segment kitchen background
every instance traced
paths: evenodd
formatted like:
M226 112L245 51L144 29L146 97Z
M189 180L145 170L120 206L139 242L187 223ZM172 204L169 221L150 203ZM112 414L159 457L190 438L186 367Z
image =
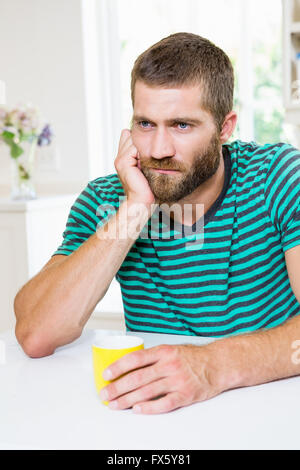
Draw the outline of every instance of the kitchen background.
M0 331L14 326L13 299L18 289L41 269L59 245L71 205L89 181L99 176L115 172L114 165L121 129L128 128L132 111L130 97L130 74L135 58L153 43L174 32L187 31L206 37L225 50L234 65L236 81L234 106L239 118L237 127L231 140L255 141L261 144L284 141L299 147L300 104L298 98L298 60L300 29L300 1L293 0L150 0L0 0L0 79L3 83L6 106L13 106L20 102L38 106L52 127L54 135L51 144L37 148L35 182L38 198L30 201L13 201L10 196L11 186L11 159L7 145L0 141ZM114 280L105 297L98 305L86 326L106 328L123 328L121 296L118 283Z

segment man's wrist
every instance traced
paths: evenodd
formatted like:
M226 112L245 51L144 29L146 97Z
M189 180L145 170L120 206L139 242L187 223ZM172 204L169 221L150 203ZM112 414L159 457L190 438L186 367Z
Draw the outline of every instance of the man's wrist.
M206 345L200 346L189 344L184 344L179 346L184 356L188 362L190 370L198 377L198 388L197 393L202 401L204 389L209 390L209 396L219 394L226 390L235 388L241 385L243 379L242 375L243 371L240 367L233 354L230 345L225 342L222 338Z
M157 205L154 201L153 203L140 201L135 200L131 198L129 198L125 201L128 208L130 207L134 209L132 210L138 210L141 212L147 213L147 214L151 215L157 206Z
M121 238L126 238L128 237L134 240L139 236L141 231L151 216L154 208L150 205L142 202L138 202L131 199L125 199L122 203L119 210L118 225L118 236Z
M239 355L237 348L234 344L233 338L221 338L223 339L218 339L206 346L208 352L210 356L210 367L212 367L214 371L214 380L217 387L220 391L224 391L242 386L245 382L245 369L242 365L242 361Z

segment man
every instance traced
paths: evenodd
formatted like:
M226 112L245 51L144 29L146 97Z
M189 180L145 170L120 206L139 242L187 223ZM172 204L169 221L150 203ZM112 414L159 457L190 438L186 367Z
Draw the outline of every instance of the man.
M235 129L237 116L233 109L233 69L225 53L207 40L190 33L177 33L161 40L138 57L132 70L132 88L133 116L131 129L122 130L115 166L117 173L91 180L72 206L62 244L44 268L21 289L15 299L16 335L25 352L34 358L54 353L56 348L79 337L96 304L103 298L115 275L120 284L127 330L179 334L187 344L189 335L211 336L219 339L205 346L188 345L163 345L127 355L106 369L106 380L117 379L101 391L101 396L114 409L130 408L139 413L161 413L213 397L225 390L262 383L299 374L300 365L294 350L300 343L300 158L299 150L285 143L259 145L238 141L225 145ZM152 230L152 219L156 220L156 228ZM169 224L164 223L169 209ZM160 232L167 225L167 235Z

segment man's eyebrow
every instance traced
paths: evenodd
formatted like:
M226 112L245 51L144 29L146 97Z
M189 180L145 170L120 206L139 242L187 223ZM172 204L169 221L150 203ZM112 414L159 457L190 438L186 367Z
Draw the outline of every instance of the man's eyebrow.
M171 119L164 120L166 124L170 124L186 122L191 123L197 125L201 124L203 121L199 119L188 117L182 116L184 117L178 117ZM134 115L132 119L133 122L142 121L146 121L152 123L154 122L145 116L139 115Z

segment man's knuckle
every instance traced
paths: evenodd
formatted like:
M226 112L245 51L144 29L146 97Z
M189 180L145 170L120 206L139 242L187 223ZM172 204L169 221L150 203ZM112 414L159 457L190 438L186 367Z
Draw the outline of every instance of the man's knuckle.
M194 386L186 381L183 381L181 386L180 389L185 397L189 399L194 399L196 394L196 390Z
M181 360L182 354L180 346L176 345L175 347L174 345L173 352L174 357L178 358L178 359L180 358Z
M115 384L114 385L113 383L109 385L106 390L107 392L108 399L110 399L117 395L117 390Z
M135 372L135 373L131 379L131 385L134 387L141 385L143 381L144 372L143 370L139 370Z
M166 402L166 406L168 410L170 410L176 407L177 403L177 399L176 399L175 395L169 395L167 398Z
M124 397L120 397L122 398L119 398L117 402L118 404L118 408L121 409L125 409L130 407L130 404L128 398Z
M159 377L167 373L167 368L165 364L163 363L157 362L152 365L152 374L153 378Z
M181 362L178 358L174 357L176 358L172 358L169 363L168 366L171 372L176 373L180 371L181 369Z
M162 344L164 345L161 345L157 347L159 352L163 355L162 358L163 356L164 358L164 355L168 355L172 354L173 349L172 346L173 345Z
M177 377L176 375L176 384L178 389L188 390L190 385L189 384L185 375L181 374L180 373Z
M142 352L140 350L138 351L133 352L128 355L128 359L130 363L131 368L136 368L140 366L141 365L141 361L143 354L138 354Z

